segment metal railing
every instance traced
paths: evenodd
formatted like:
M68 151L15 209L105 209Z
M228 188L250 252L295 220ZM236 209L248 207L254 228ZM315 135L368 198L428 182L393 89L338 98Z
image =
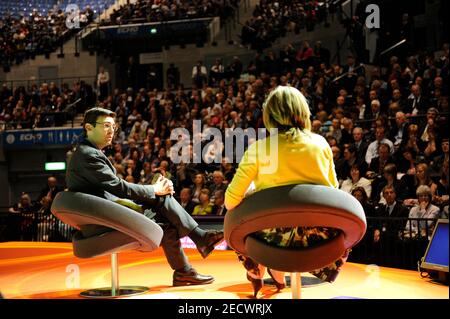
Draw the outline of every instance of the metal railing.
M348 261L352 262L368 264L375 264L379 266L416 270L418 263L424 255L430 239L432 235L434 226L437 219L410 218L404 217L367 217L367 230L365 236L356 246L352 248Z
M54 82L57 87L61 89L63 84L70 84L69 89L70 89L73 83L79 82L83 81L95 87L96 85L96 75L91 75L89 76L76 76L68 77L46 78L33 78L25 80L6 80L0 81L0 88L4 83L10 89L14 91L17 87L23 86L27 91L31 91L32 85L36 84L39 87L41 84Z
M51 214L45 214L37 212L31 213L0 213L0 241L24 241L47 242L71 242L74 229L70 226L63 223Z

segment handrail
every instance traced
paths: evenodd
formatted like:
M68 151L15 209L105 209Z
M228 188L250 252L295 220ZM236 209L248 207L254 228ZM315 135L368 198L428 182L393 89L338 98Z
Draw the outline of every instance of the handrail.
M20 86L26 86L29 90L32 84L39 84L53 82L58 83L58 87L61 88L61 85L65 83L66 81L71 79L80 81L91 80L94 85L96 84L96 80L97 76L95 75L88 75L86 76L75 76L67 77L45 78L36 78L24 79L4 80L0 80L0 86L4 84L9 84L9 89L14 89ZM22 84L24 85L17 85L17 83Z
M216 17L207 17L205 18L200 18L190 19L188 18L180 20L168 20L157 22L146 22L138 23L124 24L106 25L100 26L98 23L94 25L94 24L87 26L81 31L77 34L82 39L86 37L91 34L93 30L103 30L121 28L126 28L144 26L154 26L172 24L184 23L188 22L199 21L207 21L212 20Z

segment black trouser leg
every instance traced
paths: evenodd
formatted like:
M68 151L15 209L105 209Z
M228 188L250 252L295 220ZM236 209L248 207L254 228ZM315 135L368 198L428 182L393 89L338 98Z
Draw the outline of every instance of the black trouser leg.
M178 232L179 238L186 236L199 225L186 211L178 202L173 196L167 196L162 197L158 197L154 204L152 205L152 209L159 215L166 219Z
M185 254L183 249L179 238L177 229L167 223L166 225L162 225L164 232L163 237L161 241L161 245L164 251L167 260L170 266L174 270L190 270L191 266L186 255Z

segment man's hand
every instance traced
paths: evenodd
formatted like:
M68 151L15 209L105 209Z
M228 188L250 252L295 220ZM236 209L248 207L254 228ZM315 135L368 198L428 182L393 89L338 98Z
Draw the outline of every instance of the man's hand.
M161 175L158 179L154 185L153 183L154 190L156 195L161 196L168 195L168 194L172 195L175 193L174 190L172 181L166 178Z

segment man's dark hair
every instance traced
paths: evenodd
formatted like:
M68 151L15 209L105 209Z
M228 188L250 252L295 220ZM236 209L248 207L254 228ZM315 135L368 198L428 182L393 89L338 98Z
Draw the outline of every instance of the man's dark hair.
M383 187L382 191L383 195L385 191L386 190L388 189L393 190L394 193L397 194L397 192L394 186L392 185L387 185Z
M98 117L103 116L109 116L114 118L116 117L116 113L110 110L103 108L97 107L95 107L90 109L85 112L83 122L84 136L87 136L87 132L85 128L84 127L86 123L92 124L95 128Z

